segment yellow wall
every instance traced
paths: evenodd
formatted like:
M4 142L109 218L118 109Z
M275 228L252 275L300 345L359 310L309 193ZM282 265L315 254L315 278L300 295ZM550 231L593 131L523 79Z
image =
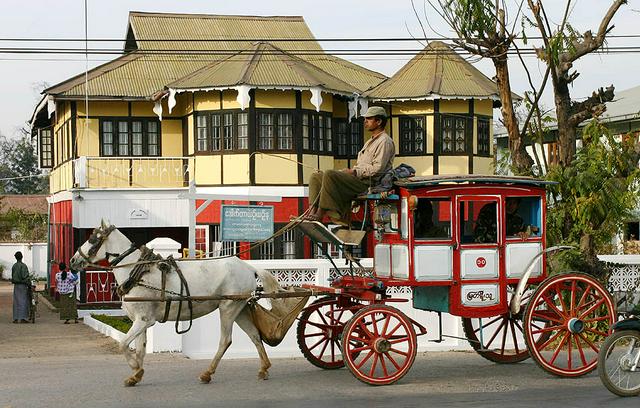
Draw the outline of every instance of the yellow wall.
M474 174L479 174L490 175L494 174L493 158L475 157L474 160L474 167L473 165Z
M270 155L258 154L255 155L255 178L257 184L297 184L298 180L297 173L296 153L292 154L279 154L275 157ZM277 157L282 157L290 160L281 159ZM227 167L225 167L225 176L227 172Z
M486 99L484 100L474 100L474 113L477 114L481 115L492 116L493 114L493 101L491 100Z
M133 161L132 166L132 187L160 187L164 188L175 187L180 187L184 186L184 172L182 159L146 159Z
M221 108L220 105L220 91L208 91L206 92L196 92L194 96L195 106L195 111L218 110Z
M63 164L57 168L52 170L49 177L49 183L50 193L55 193L60 191L64 191L73 188L73 171L72 162L68 162Z
M89 104L89 116L121 116L125 117L128 116L128 103L116 101L110 102L91 101ZM77 102L77 111L79 116L86 116L85 108L85 104L82 102Z
M224 167L224 184L249 184L249 154L236 154L234 155L226 155L222 156Z
M434 153L434 133L435 135L434 126L435 120L434 116L427 116L426 119L426 133L427 139L426 143L427 153L432 154Z
M87 184L92 188L109 188L128 187L130 186L129 175L129 160L125 159L117 160L119 159L93 159L87 161Z
M413 167L416 171L416 176L424 176L433 175L433 158L428 156L427 157L405 156L401 156L394 159L394 167L397 167L399 164L404 163L409 165Z
M274 108L295 109L296 105L295 91L266 90L255 90L255 108Z
M473 120L472 135L472 151L474 155L478 155L477 131L477 126L478 120L477 122L477 117L474 116Z
M187 154L192 155L190 154L194 154L195 149L194 130L194 116L190 115L187 119Z
M469 100L440 100L440 109L439 107L441 113L469 113Z
M426 100L424 101L410 101L394 102L391 106L391 115L407 115L427 113L434 113L433 102L434 101Z
M333 95L329 93L322 92L321 95L323 100L320 107L320 110L326 112L332 112L333 108ZM315 106L311 104L310 100L311 96L311 91L302 91L301 100L302 98L302 109L316 110Z
M303 183L307 185L311 176L316 170L318 166L318 155L313 155L303 154L302 158L303 168Z
M193 94L190 92L183 92L176 95L176 105L174 108L174 112L179 116L184 116L188 114L193 112L193 103L192 105L193 98Z
M468 174L468 157L464 156L439 156L439 173L444 175L449 174Z
M347 102L339 100L337 97L333 96L333 117L336 118L348 118L348 107Z
M348 167L348 160L346 159L335 159L333 168L338 170L343 169Z
M154 117L158 116L153 112L154 103L150 101L146 101L142 102L131 102L131 115L141 117ZM163 116L168 115L168 110L164 111L163 109Z
M221 184L221 175L220 171L221 167L221 156L217 155L213 156L195 156L195 178L196 184L210 185L215 184ZM190 169L194 169L193 165Z
M86 133L86 126L87 119L83 118L78 118L76 128L77 132L77 136L76 140L77 144L77 152L79 156L91 156L95 157L99 156L99 119L88 119L88 136Z
M161 135L162 139L161 144L162 149L161 156L170 156L177 157L182 156L182 120L179 119L175 120L166 119L161 122Z
M395 154L397 155L399 154L400 140L400 127L399 123L400 121L398 117L392 117L390 126L391 128L391 136L393 140L395 147ZM387 124L387 132L389 129L389 124Z
M237 109L241 108L240 104L237 102L237 98L238 92L234 90L227 90L223 91L223 109ZM246 106L245 109L248 109L248 106Z
M332 156L319 156L320 169L323 171L334 169L334 161Z

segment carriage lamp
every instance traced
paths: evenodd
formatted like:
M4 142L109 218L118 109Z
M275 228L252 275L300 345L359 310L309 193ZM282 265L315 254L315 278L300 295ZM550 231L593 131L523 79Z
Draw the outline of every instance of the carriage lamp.
M417 208L418 202L418 197L414 195L410 195L408 199L408 209L409 211L413 211Z

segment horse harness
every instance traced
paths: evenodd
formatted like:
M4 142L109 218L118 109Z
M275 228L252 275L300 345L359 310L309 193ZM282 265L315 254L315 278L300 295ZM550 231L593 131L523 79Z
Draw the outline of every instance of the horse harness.
M131 271L128 278L116 289L117 294L122 298L135 286L142 286L161 291L159 302L165 302L165 310L163 318L158 322L163 323L168 320L172 301L166 297L167 290L166 287L168 273L175 270L180 280L180 287L177 316L175 323L175 329L177 334L183 334L189 331L192 326L193 318L193 302L190 297L190 291L186 280L181 270L178 266L175 260L171 255L165 258L143 245L140 249L141 253L140 257ZM152 265L156 265L161 273L161 288L159 289L141 283L143 275L150 271ZM182 313L183 299L186 299L189 311L189 326L184 330L179 330L179 325L180 317Z
M141 283L143 275L150 271L151 265L156 264L161 272L161 294L160 301L165 303L165 310L164 315L160 322L163 323L167 321L169 316L172 300L166 298L166 288L167 274L173 269L178 274L180 281L180 296L181 300L178 301L178 308L175 326L176 333L181 334L186 333L192 327L193 317L193 303L190 297L190 291L186 280L182 272L178 266L174 258L170 256L165 259L160 255L153 253L153 250L143 245L140 249L141 253L140 257L131 271L128 278L116 288L116 292L122 299L134 286L139 285L158 290L147 285ZM105 228L96 228L89 238L88 242L92 245L85 255L79 247L78 252L83 259L92 265L90 258L94 257L110 233L115 230L115 226L112 225ZM121 254L111 253L108 252L105 254L107 262L113 267L119 263L126 257L137 250L133 242L130 247ZM179 325L180 317L182 312L183 298L186 298L189 310L189 326L184 330L179 330ZM109 261L112 256L113 260Z

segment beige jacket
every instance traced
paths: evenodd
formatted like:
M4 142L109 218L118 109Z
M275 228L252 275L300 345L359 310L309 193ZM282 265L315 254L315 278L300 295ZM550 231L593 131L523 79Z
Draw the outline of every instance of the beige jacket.
M353 168L356 172L357 177L362 180L371 179L371 185L375 185L384 174L392 169L393 165L393 161L395 154L395 146L393 141L387 133L384 131L373 138L368 140L358 154L357 163Z

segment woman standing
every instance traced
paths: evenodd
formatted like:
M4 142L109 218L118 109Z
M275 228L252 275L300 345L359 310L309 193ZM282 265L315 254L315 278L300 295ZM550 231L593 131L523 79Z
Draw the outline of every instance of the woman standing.
M75 296L75 287L78 277L76 273L67 271L65 262L59 262L59 271L56 275L56 288L60 296L60 319L65 320L63 324L68 324L70 319L74 319L74 323L78 323L77 306Z

